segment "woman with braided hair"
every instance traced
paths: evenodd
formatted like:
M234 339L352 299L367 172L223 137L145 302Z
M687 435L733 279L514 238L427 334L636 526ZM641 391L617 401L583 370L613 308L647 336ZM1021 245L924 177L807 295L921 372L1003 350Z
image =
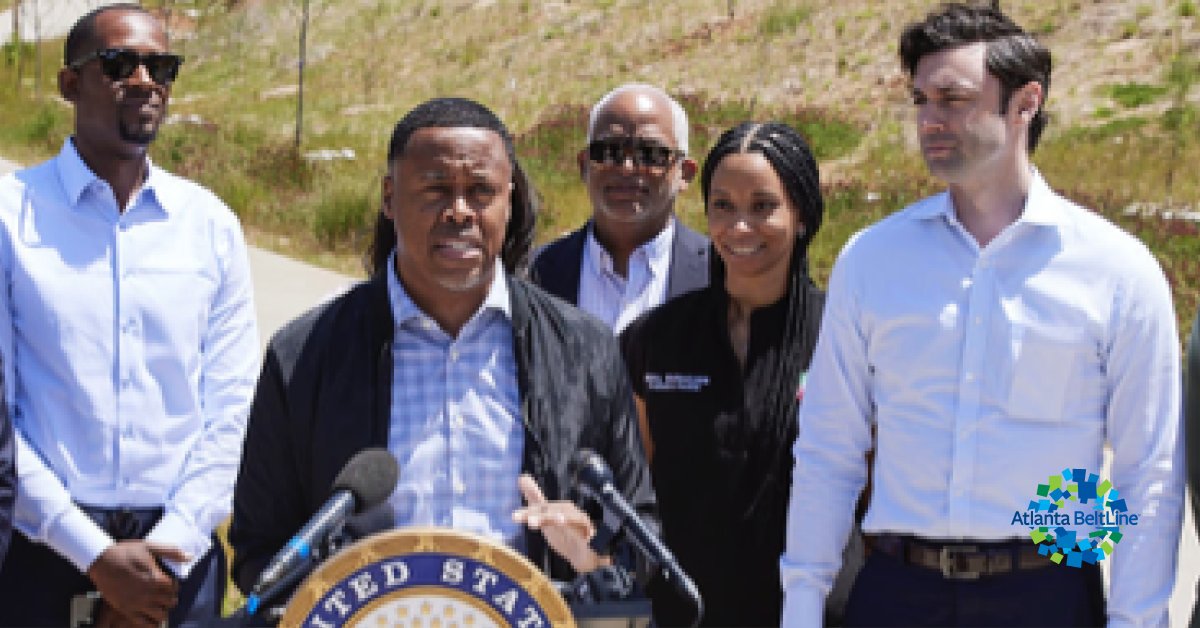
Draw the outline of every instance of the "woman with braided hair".
M664 540L700 588L705 603L704 626L779 626L782 600L778 561L782 552L792 465L791 445L797 434L796 417L806 373L819 330L824 297L808 274L806 249L821 224L823 209L817 164L806 141L785 124L745 122L725 132L708 155L700 177L712 245L710 286L675 298L636 321L621 335L622 347L637 396L642 432L660 505ZM689 624L692 610L663 588L650 590L658 625Z

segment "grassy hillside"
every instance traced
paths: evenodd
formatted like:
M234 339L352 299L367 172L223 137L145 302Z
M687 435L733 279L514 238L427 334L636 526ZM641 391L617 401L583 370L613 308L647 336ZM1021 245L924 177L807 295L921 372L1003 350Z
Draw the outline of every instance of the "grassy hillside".
M844 0L834 3L799 0L575 0L567 3L515 0L311 0L302 146L294 150L300 2L272 0L161 0L174 30L176 47L189 57L173 95L174 120L154 148L157 161L211 186L237 210L256 241L336 268L355 270L378 205L379 179L391 126L411 106L434 95L466 95L492 106L520 137L520 149L545 200L541 240L576 226L588 215L587 199L575 172L574 155L583 141L587 105L613 86L631 79L657 83L683 99L693 118L692 152L701 157L718 131L745 118L783 118L804 130L820 156L830 206L828 219L811 255L821 281L842 243L856 229L939 187L925 172L915 148L906 80L894 55L898 31L936 3L916 0ZM1195 0L1014 0L1001 4L1051 46L1057 63L1048 105L1054 120L1036 161L1053 185L1122 223L1150 244L1171 276L1181 315L1189 320L1200 298L1200 243L1194 223L1162 220L1155 211L1127 215L1131 206L1200 210L1200 149L1195 82L1200 41ZM0 154L30 160L51 154L69 129L69 110L49 97L60 43L50 43L38 101L26 66L24 83L0 94ZM677 208L687 222L703 228L699 194L692 188ZM354 160L310 162L302 154L321 149L352 150ZM17 86L14 65L0 67L0 82Z

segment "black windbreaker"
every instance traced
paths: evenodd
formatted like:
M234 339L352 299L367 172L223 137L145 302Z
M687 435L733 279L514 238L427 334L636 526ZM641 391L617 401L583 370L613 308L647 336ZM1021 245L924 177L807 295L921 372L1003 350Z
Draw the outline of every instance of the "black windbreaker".
M252 407L234 497L234 512L229 538L234 550L233 578L241 589L248 592L270 559L328 498L333 480L352 455L367 447L387 447L391 412L393 319L384 275L358 285L337 298L310 311L281 329L269 343ZM578 449L591 448L606 458L625 497L652 527L657 527L655 499L641 441L631 390L615 339L601 323L523 280L509 277L513 332L525 436L522 470L532 475L550 500L572 498L568 466ZM570 580L576 575L567 563L550 553L539 533L525 532L529 558L553 579ZM386 502L362 528L365 533L391 525Z

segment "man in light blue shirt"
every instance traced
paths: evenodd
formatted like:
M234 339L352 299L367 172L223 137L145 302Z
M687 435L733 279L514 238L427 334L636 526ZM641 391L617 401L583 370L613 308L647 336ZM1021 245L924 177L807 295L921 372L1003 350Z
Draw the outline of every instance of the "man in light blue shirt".
M153 166L145 153L165 115L171 85L183 59L170 53L163 24L136 4L103 7L81 18L67 39L59 83L62 96L75 107L75 130L56 158L0 180L0 266L3 270L0 315L13 341L3 347L20 456L15 539L0 575L0 625L67 625L73 597L97 590L101 596L100 619L119 625L147 626L211 621L219 613L224 580L222 553L213 530L227 515L258 364L258 345L246 248L236 216L208 190Z
M949 191L920 201L858 234L846 245L832 272L822 329L802 406L782 578L787 626L815 626L853 520L854 503L868 476L867 452L873 448L872 495L862 526L871 551L848 602L845 625L1071 625L1164 626L1174 579L1182 502L1179 346L1169 286L1153 255L1140 242L1102 218L1054 193L1029 160L1046 121L1043 108L1050 81L1050 53L997 9L951 4L906 28L900 55L910 76L922 153L930 171L947 183ZM1104 515L1138 515L1115 531L1085 524L1031 524L1020 517L1094 515L1101 503ZM1111 594L1105 602L1101 560L1112 560ZM1112 448L1112 478L1098 478L1106 445ZM1094 548L1092 532L1107 542Z

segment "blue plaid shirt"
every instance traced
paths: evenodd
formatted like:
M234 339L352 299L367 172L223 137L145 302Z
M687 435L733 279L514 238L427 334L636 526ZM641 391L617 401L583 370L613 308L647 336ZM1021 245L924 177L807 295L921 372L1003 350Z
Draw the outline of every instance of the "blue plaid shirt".
M509 293L503 272L498 268L484 303L454 339L412 301L395 275L394 252L388 266L388 290L395 323L392 401L389 448L400 464L400 481L389 502L395 513L397 526L429 525L459 529L484 535L519 547L519 527L510 516L522 503L516 481L521 467L524 439L513 342Z

